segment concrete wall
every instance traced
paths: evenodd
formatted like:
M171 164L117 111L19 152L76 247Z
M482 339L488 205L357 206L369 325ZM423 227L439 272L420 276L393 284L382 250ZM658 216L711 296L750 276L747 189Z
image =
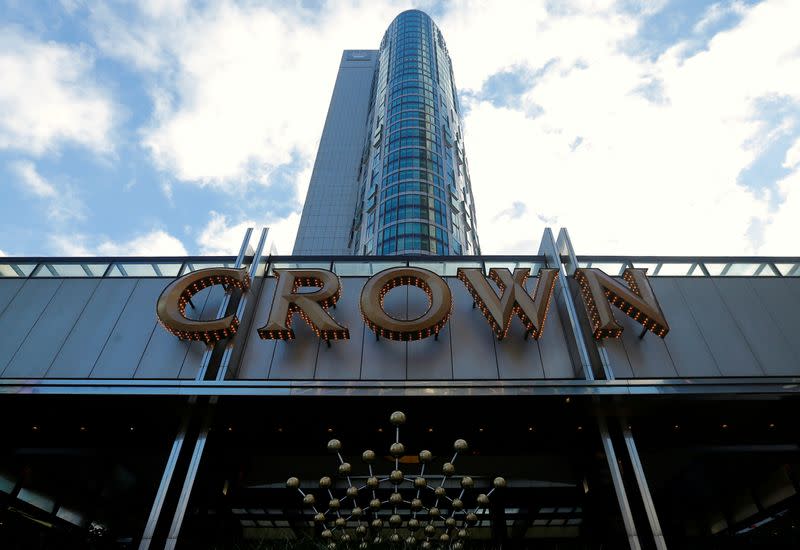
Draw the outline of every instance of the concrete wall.
M294 247L293 254L327 254L342 255L350 253L348 249L349 237L358 198L358 171L367 133L367 115L371 100L371 88L377 60L377 50L346 50L343 54L311 177Z

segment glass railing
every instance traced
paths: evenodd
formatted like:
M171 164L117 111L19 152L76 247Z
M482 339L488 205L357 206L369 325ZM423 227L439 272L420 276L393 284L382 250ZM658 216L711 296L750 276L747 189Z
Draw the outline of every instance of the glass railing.
M800 277L800 258L796 257L624 257L599 256L577 256L578 264L582 268L595 267L613 275L620 275L628 267L647 268L648 276L713 277Z
M235 257L195 257L88 258L0 258L0 278L20 278L155 277L174 278L196 270L214 267L234 267ZM492 268L529 268L533 277L542 267L551 267L543 256L419 256L413 257L381 256L272 256L262 260L256 274L273 273L275 269L302 268L330 269L342 277L368 277L390 267L405 266L421 267L443 276L455 276L459 267L481 267L486 274ZM647 268L649 276L710 277L800 277L800 257L668 257L636 256L577 256L578 266L598 268L611 275L620 275L628 267ZM248 266L252 258L246 257L243 265Z
M43 278L140 277L162 277L173 278L195 270L211 267L233 267L236 258L228 257L166 258L141 257L143 258L120 258L116 259L98 258L52 258L30 259L0 258L0 278L14 277L19 278Z

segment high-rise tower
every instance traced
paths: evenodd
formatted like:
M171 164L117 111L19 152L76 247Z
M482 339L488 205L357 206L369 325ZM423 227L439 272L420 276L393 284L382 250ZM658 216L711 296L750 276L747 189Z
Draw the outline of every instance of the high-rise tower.
M294 254L427 254L448 255L477 254L479 249L471 184L464 150L462 122L450 58L441 32L426 13L416 10L402 12L392 23L385 34L379 51L349 50L344 53L313 172L294 250Z

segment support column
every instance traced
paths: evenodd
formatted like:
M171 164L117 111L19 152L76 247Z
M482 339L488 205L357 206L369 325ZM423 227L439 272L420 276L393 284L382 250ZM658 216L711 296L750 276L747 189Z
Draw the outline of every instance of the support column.
M174 440L154 502L139 545L139 550L149 550L161 545L157 541L163 540L165 549L175 548L193 486L203 454L218 396L212 396L206 400L191 396L186 416ZM212 360L217 356L214 343L207 345L196 380L223 380L228 371L228 363L237 339L235 335L228 339L219 361ZM263 252L268 230L263 228L257 248L253 253L249 274L251 280L255 278ZM249 245L252 228L247 228L234 268L242 267ZM227 293L219 306L217 318L225 316L228 312L231 296ZM243 294L237 305L237 316L241 318L247 303L248 294ZM172 520L164 539L165 522L171 511ZM172 509L164 504L175 501Z
M562 229L556 242L550 229L546 227L541 242L539 252L545 256L550 267L557 267L559 271L559 294L557 298L561 316L569 320L568 333L572 334L572 343L576 351L584 379L595 380L595 370L591 360L592 354L584 336L584 332L573 296L569 288L569 278L578 264L566 230ZM618 502L629 546L633 550L641 550L641 546L617 459L616 453L605 418L598 416L598 425L602 443ZM565 268L562 256L566 256L568 269ZM603 372L609 374L608 370L604 364Z
M645 508L657 550L667 550L667 546L661 529L660 524L641 462L632 432L623 421L622 429L623 435L633 469Z
M210 406L206 412L191 455L173 517L167 536L164 548L166 550L173 550L176 546L187 506L203 454L208 435L213 413L214 407L217 401L217 396L211 398Z
M657 550L668 550L661 528L632 432L628 427L624 419L620 419L623 436L638 488ZM599 417L599 422L601 434L613 481L632 548L639 548L639 542L626 493L617 461L613 443L604 417ZM579 334L575 334L576 339L580 339L580 345L586 346L586 340L590 341L597 353L605 379L611 380L615 378L611 360L602 341L589 338L583 339L583 330ZM578 266L576 255L566 228L562 228L559 233L557 244L559 256L563 255L567 256L570 276ZM570 293L570 300L574 299ZM630 521L630 529L627 522Z
M641 548L632 513L623 481L621 472L619 468L616 454L611 437L609 433L607 423L605 417L599 416L598 421L602 443L606 455L612 480L617 498L626 532L628 537L629 545L632 550L640 550Z
M195 399L193 395L190 399L189 407L185 414L171 448L162 476L142 537L140 541L139 550L149 550L151 544L154 536L156 528L171 482L176 470L176 465L188 433L189 425L194 407Z
M575 355L574 359L579 363L580 367L576 375L582 375L585 380L594 380L592 364L587 347L583 341L578 313L569 289L567 272L562 262L560 253L550 228L545 228L539 248L539 255L545 256L549 268L555 268L559 270L559 275L556 283L557 289L556 302L562 322L565 333L573 335L572 342L567 338L570 349Z

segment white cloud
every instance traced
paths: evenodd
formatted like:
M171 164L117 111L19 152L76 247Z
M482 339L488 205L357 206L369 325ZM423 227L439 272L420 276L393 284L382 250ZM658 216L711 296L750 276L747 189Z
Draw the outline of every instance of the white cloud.
M447 42L453 60L456 82L460 89L478 89L489 76L516 64L533 68L541 67L554 58L561 59L562 68L568 68L578 61L587 64L606 58L626 39L632 37L638 28L635 16L614 9L615 2L565 2L553 3L512 0L500 3L475 0L462 0L448 4L448 11L437 21ZM549 9L559 9L556 14Z
M8 254L4 251L0 249L0 256L8 256Z
M0 149L20 150L39 155L61 142L71 142L99 152L106 152L112 149L109 137L115 114L113 105L108 95L92 78L93 58L86 49L52 42L41 41L11 26L0 26L0 72L3 82L0 88Z
M291 244L294 240L300 217L300 213L294 213L282 218L272 218L260 221L246 219L233 224L226 215L211 210L210 214L211 219L199 236L197 241L201 254L210 255L237 255L247 228L255 229L251 238L251 246L255 247L262 227L269 228L264 254L269 254L272 243L276 244L278 254L289 254L291 250Z
M638 1L639 14L622 8L632 2L600 1L549 2L460 0L445 5L437 21L447 40L458 85L474 98L490 76L513 67L548 68L522 96L517 109L505 108L471 98L466 122L466 143L478 213L478 229L484 252L535 252L545 220L568 227L581 253L708 254L760 253L777 241L788 247L782 253L796 253L789 242L769 235L799 233L800 217L793 216L797 184L792 175L779 184L782 206L771 211L768 194L753 193L736 182L779 133L759 120L758 100L771 97L800 102L800 37L794 28L800 17L800 3L789 0L766 1L752 7L736 1L709 9L693 30L704 33L730 13L742 17L737 26L713 36L702 51L692 53L697 37L673 45L656 59L630 52L646 14L663 8L664 0ZM328 3L313 14L294 3L291 8L223 2L200 8L179 2L157 12L146 6L133 22L101 7L93 7L95 36L102 51L148 71L155 114L140 136L158 166L178 179L235 191L250 182L268 184L273 169L297 159L305 169L295 182L298 195L303 197L342 49L378 47L382 31L407 2L382 4L354 0ZM271 225L282 252L289 252L298 214L263 221L254 215L235 217L214 212L198 243L202 253L235 253L246 226ZM799 141L786 153L785 166L795 170L800 160ZM753 226L763 227L764 240L751 238ZM643 90L658 90L656 96L643 97Z
M770 216L764 229L763 240L763 245L758 253L779 256L791 255L798 256L798 236L800 227L800 167L779 182L779 191L782 201L777 211Z
M102 242L97 248L98 253L102 255L114 256L184 256L188 254L182 242L175 237L162 230L154 230L146 234L135 237L128 241L116 242L109 240Z
M759 98L777 97L800 102L800 80L788 76L800 73L800 36L790 28L800 16L800 3L768 2L745 10L740 25L711 39L708 49L684 60L678 44L654 61L629 55L619 47L636 33L639 23L634 16L615 11L615 7L552 17L523 2L516 7L524 11L511 21L492 6L465 2L452 10L440 24L449 42L457 80L479 90L487 75L515 65L542 67L551 55L560 57L522 98L523 109L507 109L473 99L466 120L466 143L477 207L479 233L484 252L534 252L544 225L537 216L557 219L559 225L568 227L579 253L706 254L758 253L760 242L747 237L752 223L770 224L798 234L800 221L787 205L771 215L767 199L737 184L738 174L752 163L770 138L756 108ZM665 101L652 102L633 91L654 79L661 87ZM513 219L506 214L513 201L524 201L526 214ZM543 110L534 120L525 116L524 107L536 104ZM468 40L480 29L486 30L485 40ZM569 147L580 136L581 142L574 152ZM532 27L530 32L523 32L521 20Z
M69 14L75 13L81 5L81 0L59 0L59 3L64 11Z
M164 196L170 205L174 204L173 203L173 186L171 182L167 181L162 181L159 186Z
M41 176L36 170L35 165L29 161L19 161L11 165L12 169L20 178L27 191L38 197L45 198L52 198L57 195L57 191L55 187Z
M139 2L143 11L152 17L164 17L170 15L179 14L186 10L188 0L143 0Z
M142 141L159 166L179 179L233 189L234 184L254 182L267 183L271 170L290 161L296 153L304 164L310 162L315 153L342 50L346 48L377 48L382 30L408 1L385 5L370 1L331 2L315 13L297 6L238 5L231 2L211 3L207 9L175 9L156 16L144 12L134 24L102 8L95 8L97 40L105 52L153 71L155 84L151 92L157 109L151 125L143 131Z
M269 241L275 244L276 248L276 254L283 255L291 255L293 246L300 219L300 212L294 212L287 216L273 221L267 225L269 228Z
M703 33L713 25L719 22L729 15L735 14L742 15L746 10L746 5L742 2L736 1L726 3L718 2L708 7L705 12L702 18L694 25L693 29L695 33Z
M18 161L10 164L11 171L16 174L19 180L18 182L24 191L46 201L47 206L45 215L59 222L75 219L83 219L85 215L85 206L72 186L64 184L58 187L43 177L37 170L34 164L29 161Z
M96 2L91 5L90 18L93 23L90 29L95 42L104 54L121 59L140 70L149 71L167 68L170 60L162 50L159 42L165 38L148 25L142 25L130 20L129 16L115 14L112 3ZM153 14L145 5L140 4L139 8L146 14ZM169 10L164 14L171 14Z
M800 163L800 139L799 137L787 151L785 157L784 162L782 166L785 168L790 169L797 167Z
M96 245L86 244L90 239L85 235L56 235L51 238L51 244L58 254L69 256L184 256L189 254L180 240L161 229L155 229L147 233L136 236L126 241L116 241L109 239L104 239Z
M50 245L55 255L62 256L93 256L97 255L97 251L87 246L86 242L88 238L86 235L78 234L56 234L49 238Z
M229 222L227 216L214 211L210 212L211 220L201 232L197 239L201 254L208 255L237 255L247 228L254 228L254 230L258 230L257 224L251 220L247 220L233 224Z

